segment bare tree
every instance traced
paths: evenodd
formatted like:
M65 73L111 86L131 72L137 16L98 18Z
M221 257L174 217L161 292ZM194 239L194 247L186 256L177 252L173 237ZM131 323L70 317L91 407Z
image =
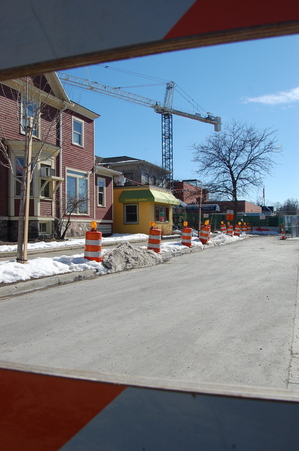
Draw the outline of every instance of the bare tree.
M18 230L17 261L23 261L24 241L24 227L25 207L28 185L27 180L29 176L31 182L38 162L43 161L43 151L51 136L56 136L56 128L59 118L59 111L49 107L47 100L49 96L46 92L33 86L31 77L25 77L19 85L15 82L16 88L1 85L3 95L6 95L13 99L16 107L15 116L9 118L10 121L17 122L17 125L22 132L23 140L23 150L19 153L15 153L13 148L9 148L7 136L5 136L4 128L0 123L0 131L1 135L0 146L0 164L8 169L19 186L20 200ZM34 152L30 152L30 144L33 140L39 145L35 146ZM43 116L46 127L40 127L40 119ZM17 90L17 86L22 87L22 91ZM52 156L47 155L47 159Z
M81 209L85 211L86 205L89 199L83 196L78 198L72 197L68 197L66 208L61 218L55 218L54 223L54 237L59 240L64 240L67 232L71 224L71 220L72 214L76 213L81 211Z
M290 198L283 203L284 204L279 204L277 209L277 213L280 215L297 215L299 211L299 203L298 199Z
M263 185L263 175L270 174L275 164L274 156L274 152L278 152L279 148L275 136L275 131L270 129L258 130L252 125L243 124L234 121L226 126L222 132L214 133L208 137L205 143L193 146L194 150L194 162L198 163L198 168L197 172L203 180L208 178L205 182L205 186L209 191L234 202L234 216L236 219L238 208L238 200L241 196L249 193L255 187L259 187Z

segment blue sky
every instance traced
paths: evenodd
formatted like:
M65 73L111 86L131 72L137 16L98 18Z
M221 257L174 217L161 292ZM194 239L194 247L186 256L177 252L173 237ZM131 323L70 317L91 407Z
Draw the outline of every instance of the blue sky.
M276 153L277 164L272 175L264 178L266 204L270 205L291 198L299 199L299 179L298 175L299 161L299 35L281 37L186 50L120 61L64 71L70 74L113 87L120 87L127 91L162 102L164 98L166 82L173 81L181 88L175 91L173 104L175 108L193 112L192 105L179 93L184 92L200 106L200 112L210 112L217 116L221 116L223 124L235 120L254 125L259 129L274 128L283 154ZM65 85L66 90L71 99L96 112L102 116L96 121L96 155L106 157L124 155L143 159L162 166L161 134L161 116L149 108L85 90ZM204 141L214 130L212 125L173 115L174 165L174 179L201 178L196 173L196 165L193 161L193 145ZM262 190L253 189L246 199L253 202L261 201Z

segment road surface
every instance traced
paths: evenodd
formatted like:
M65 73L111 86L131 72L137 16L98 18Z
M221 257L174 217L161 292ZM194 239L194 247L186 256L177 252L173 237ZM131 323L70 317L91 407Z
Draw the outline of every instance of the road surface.
M253 386L299 390L299 329L297 304L298 300L298 272L299 240L280 240L278 236L256 237L230 244L172 258L168 263L151 267L113 274L15 297L0 301L0 360L59 368L93 370L108 374L120 374L182 381Z

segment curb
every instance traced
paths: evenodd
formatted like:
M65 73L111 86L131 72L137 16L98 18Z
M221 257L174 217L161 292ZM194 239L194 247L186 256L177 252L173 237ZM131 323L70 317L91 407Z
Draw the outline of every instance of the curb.
M0 299L16 295L24 294L43 289L48 288L59 285L62 285L79 281L84 280L95 278L97 274L97 271L93 269L88 269L88 270L65 273L57 275L36 279L31 279L27 281L10 284L1 288L0 291Z

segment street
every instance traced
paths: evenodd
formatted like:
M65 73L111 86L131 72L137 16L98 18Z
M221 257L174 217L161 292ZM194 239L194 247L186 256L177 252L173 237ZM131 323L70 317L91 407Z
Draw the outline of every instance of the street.
M128 375L201 383L231 384L299 390L299 328L297 304L298 298L298 272L299 240L280 240L278 236L254 237L225 246L217 246L201 252L174 257L165 264L113 274L5 299L0 301L0 360L59 368L87 370L109 374Z

